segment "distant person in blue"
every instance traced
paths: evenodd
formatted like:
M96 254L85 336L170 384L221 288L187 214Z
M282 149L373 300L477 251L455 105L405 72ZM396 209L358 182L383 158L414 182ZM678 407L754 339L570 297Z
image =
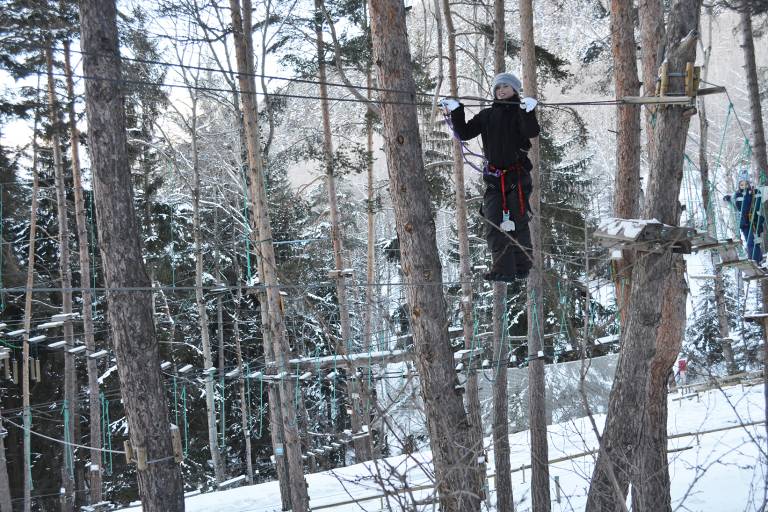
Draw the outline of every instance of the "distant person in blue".
M762 236L765 223L765 219L762 209L762 191L751 184L747 175L743 174L739 178L738 188L733 195L727 195L723 198L734 207L739 223L740 230L745 239L748 257L760 265L763 259Z
M537 99L520 96L522 85L520 80L512 73L502 73L493 78L492 89L494 101L490 107L482 110L470 120L466 121L464 107L457 100L448 98L440 103L450 115L452 126L456 136L463 141L480 136L486 162L483 177L486 187L481 213L489 223L486 227L486 237L493 261L491 269L484 277L490 281L513 282L526 278L532 265L529 223L530 214L529 199L532 189L530 172L533 166L526 153L531 147L530 139L539 136L540 128L534 110L537 104Z

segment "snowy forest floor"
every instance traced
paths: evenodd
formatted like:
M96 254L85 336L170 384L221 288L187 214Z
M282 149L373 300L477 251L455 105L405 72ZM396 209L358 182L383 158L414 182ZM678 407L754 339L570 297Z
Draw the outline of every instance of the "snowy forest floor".
M745 386L739 385L682 396L678 393L670 393L668 425L670 473L673 511L733 512L765 510L767 469L765 465L766 438L763 385ZM431 489L390 496L389 506L375 477L377 465L382 475L407 473L409 486L430 486L429 452L422 452L409 456L398 456L306 476L312 509L339 512L371 512L409 510L434 511L438 506L424 505L418 508L405 508L404 504L430 497ZM573 455L578 457L550 464L552 507L553 512L583 511L595 455L583 453L597 448L595 436L587 417L549 426L549 461ZM280 511L278 482L269 483L187 497L186 511L257 512ZM513 490L518 512L524 512L530 509L530 468L519 469L531 463L528 430L511 435L511 461L513 469ZM490 450L488 473L493 474L493 454ZM596 415L597 426L602 426L604 415ZM491 502L495 499L493 483L491 478ZM496 512L493 504L487 510Z

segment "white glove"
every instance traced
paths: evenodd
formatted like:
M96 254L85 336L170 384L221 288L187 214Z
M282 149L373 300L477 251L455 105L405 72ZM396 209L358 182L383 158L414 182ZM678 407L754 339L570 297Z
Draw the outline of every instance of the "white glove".
M526 111L526 112L530 112L534 110L538 103L536 99L528 97L524 97L521 101L520 107Z
M456 109L460 106L460 104L457 100L450 98L444 98L439 102L442 107L448 111L452 111Z

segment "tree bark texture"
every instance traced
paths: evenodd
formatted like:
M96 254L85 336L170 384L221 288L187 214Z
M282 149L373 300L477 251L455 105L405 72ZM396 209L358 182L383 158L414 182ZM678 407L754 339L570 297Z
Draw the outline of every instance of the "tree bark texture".
M230 0L231 13L238 71L238 84L241 92L249 163L249 205L256 224L259 238L254 245L260 263L261 279L265 287L266 301L262 301L262 309L266 306L268 315L265 330L273 346L273 361L281 370L288 370L287 360L290 356L286 326L284 322L278 285L276 261L268 212L256 102L250 16L251 8L250 0L243 0L242 9L239 0ZM309 501L306 482L304 478L299 430L295 406L290 399L295 393L295 383L290 379L279 379L275 385L279 391L280 399L279 420L277 424L282 426L283 442L281 446L274 446L275 458L284 457L288 476L286 484L290 491L292 512L304 512L309 510ZM247 23L243 23L243 13L247 13Z
M208 315L202 287L203 259L202 238L200 216L200 188L201 184L199 164L199 153L197 147L197 97L193 95L191 99L192 108L190 130L192 153L192 159L193 181L192 186L193 228L195 259L195 292L204 362L206 414L209 446L216 482L220 483L225 480L225 470L218 444L215 402L215 384L214 379L215 369L211 348Z
M740 19L740 32L742 36L742 42L741 46L744 54L744 67L746 76L750 110L751 131L752 139L751 143L752 155L755 166L753 178L754 183L764 183L768 169L768 158L766 154L766 144L764 126L761 108L760 91L757 72L751 12L749 6L739 11Z
M23 443L24 498L23 505L23 512L31 512L31 492L32 488L31 473L31 423L29 369L29 335L31 326L32 306L32 290L34 283L34 270L37 227L37 216L39 181L37 169L37 143L38 113L36 110L33 131L33 155L32 168L33 182L31 202L27 270L24 315L24 330L22 352L22 417L24 430Z
M658 382L651 378L651 370L667 376L673 361L665 369L666 360L658 343L659 325L662 319L662 301L658 300L663 294L674 268L674 259L670 251L662 253L640 253L634 272L630 300L632 307L621 338L621 351L609 400L608 411L599 455L595 466L587 504L587 511L612 511L620 509L625 496L617 496L608 476L611 465L620 486L625 493L630 480L635 483L638 476L633 470L636 460L645 458L649 450L666 450L666 433L656 440L641 436L646 423L637 419L654 414L648 411L654 407L650 399L659 396ZM679 217L678 199L683 172L683 157L690 116L680 107L660 107L657 113L655 129L652 134L649 182L643 218L655 218L666 224L676 225ZM679 0L672 5L666 35L666 57L671 71L683 70L686 63L694 61L696 52L694 32L698 26L700 0ZM648 497L636 496L637 503L645 503ZM639 485L634 492L644 492L647 488ZM673 81L672 87L682 87L681 83ZM658 488L657 493L670 492ZM654 364L662 368L653 368Z
M545 376L544 359L537 356L543 350L544 312L543 263L541 229L541 207L540 146L538 138L531 140L532 146L528 154L533 166L531 173L533 190L530 199L532 215L529 225L532 244L532 255L533 265L527 282L528 290L528 356L532 359L529 364L529 385L532 479L531 483L532 505L532 512L550 511L550 495L547 428ZM537 97L538 91L536 72L535 41L533 19L533 0L519 0L520 18L521 54L523 74L523 91L526 96Z
M509 417L508 377L509 343L505 337L506 323L505 309L507 308L507 283L499 282L493 282L493 333L494 347L492 360L495 366L495 371L493 389L493 410L492 433L494 452L496 499L496 507L499 511L503 510L514 511L513 491L511 477L511 470L509 434Z
M366 279L364 322L364 335L363 350L372 351L372 338L374 309L377 295L373 284L376 278L375 241L376 243L375 204L376 196L374 186L373 143L373 119L371 114L366 113L366 150L368 157L366 168L367 176L367 205L366 209L367 219L367 244ZM367 72L368 99L371 100L372 76L372 71L369 65ZM385 347L379 347L382 351Z
M352 336L349 307L347 302L346 279L341 271L346 268L343 244L341 234L333 157L333 146L323 37L324 0L315 0L316 20L315 27L318 64L318 72L323 130L323 149L327 191L328 197L335 270L339 271L336 277L336 291L340 318L341 340L336 343L336 354L345 355L353 351ZM351 424L353 432L358 433L362 431L363 425L367 426L365 402L360 398L367 395L362 380L351 378L355 373L356 369L351 363L348 367L347 391L351 409ZM371 459L371 436L356 436L353 442L356 463Z
M246 391L245 379L248 378L244 369L239 327L240 321L240 306L243 299L242 292L242 288L238 286L236 298L236 308L233 320L233 334L235 346L238 374L238 384L240 399L241 425L244 437L245 447L245 455L248 483L254 484L254 473L252 453L251 430L250 417L251 419L251 410ZM240 281L240 274L238 269L238 284Z
M468 230L468 218L465 186L463 154L460 141L454 136L452 140L453 172L455 195L455 212L461 287L461 297L460 302L465 349L473 349L476 341L474 337L473 312L474 308ZM478 479L481 483L484 491L486 487L486 469L483 457L483 430L477 371L468 366L465 394L466 408L473 438L472 445L475 449L474 464ZM448 74L451 97L458 97L458 83L456 34L449 0L442 0L442 5L448 39Z
M180 468L174 460L166 398L152 313L150 284L143 262L126 149L126 134L122 92L119 87L121 71L116 22L116 7L114 3L95 0L81 0L80 15L84 74L92 79L86 81L86 102L97 222L108 301L110 332L116 356L123 401L128 423L130 441L135 452L146 451L147 468L137 471L139 494L145 512L184 511L184 499Z
M70 59L70 41L65 40L64 45L65 69L68 104L68 120L70 133L74 200L80 274L83 326L86 352L90 354L96 352L93 319L93 303L91 285L91 277L88 230L79 156L79 133L76 121L74 89ZM101 407L99 399L98 364L96 359L86 358L89 395L90 468L89 473L90 478L89 497L92 504L102 501Z
M400 241L401 259L416 355L434 462L436 485L442 512L479 510L481 490L472 458L476 452L470 425L460 396L455 389L457 382L452 351L447 338L447 321L434 223L424 171L422 152L416 109L415 83L413 79L403 3L399 0L370 0L371 23L374 60L382 91L380 95L386 154L398 236Z
M283 443L283 431L279 413L280 407L280 391L276 386L268 385L267 392L269 408L270 432L270 437L273 448ZM234 106L237 111L243 167L245 193L253 196L253 185L251 177L248 171L247 137L245 131L244 115L240 106L240 92L234 91ZM275 457L275 467L280 491L282 510L291 510L291 492L285 457ZM251 247L256 247L260 239L258 227L254 216L250 214L246 220L249 226L249 236ZM255 295L260 303L260 317L262 326L267 326L269 322L268 307L265 294L263 290ZM267 329L262 327L263 349L266 360L274 360L274 352L272 342ZM261 258L257 258L256 262L257 272L259 276L263 275ZM244 26L251 26L250 18L247 14L243 21Z
M51 138L51 147L53 156L57 209L59 256L59 272L62 291L62 313L67 314L72 313L71 271L69 259L69 233L67 207L64 180L64 166L59 133L61 127L53 73L52 46L45 46L49 118L52 125ZM72 320L68 319L63 325L64 337L66 341L64 379L64 401L69 410L64 427L67 432L66 438L74 441L75 425L73 418L77 418L78 401L76 399L77 382L74 355L68 351L74 347L74 340ZM72 466L68 469L64 463L61 470L62 478L62 488L66 490L61 502L63 512L73 511L75 504L74 455L70 460ZM68 446L62 446L65 451L70 450Z
M638 511L671 512L670 479L668 468L667 445L667 427L668 385L671 369L680 351L685 328L687 287L685 281L685 262L682 255L674 255L672 259L673 270L669 275L663 289L661 322L658 329L655 353L651 362L647 390L647 406L642 412L641 420L643 424L638 441L637 455L633 460L632 495L633 509Z
M0 437L0 512L12 512L12 505L11 496L7 466L7 462L4 437ZM0 409L0 422L2 419L2 412Z
M495 75L506 71L505 59L506 55L505 15L505 0L494 0L493 40L494 42L494 63L493 67Z
M614 196L613 213L615 217L629 219L637 218L639 213L641 133L640 105L624 105L617 108L616 173L614 183ZM610 5L611 11L611 45L614 64L613 69L616 99L638 95L640 88L636 60L636 46L634 30L635 17L633 3L622 0L612 0ZM626 325L626 319L629 307L629 291L631 287L631 277L634 258L632 251L622 251L622 259L615 262L614 271L614 281L616 293L616 300L622 326Z
M642 86L643 96L655 96L659 64L663 58L665 50L664 41L665 34L664 17L664 8L662 0L638 0L638 14L640 31ZM645 110L646 133L651 133L653 129L652 117L656 109L652 107ZM648 155L653 151L653 140L646 140Z

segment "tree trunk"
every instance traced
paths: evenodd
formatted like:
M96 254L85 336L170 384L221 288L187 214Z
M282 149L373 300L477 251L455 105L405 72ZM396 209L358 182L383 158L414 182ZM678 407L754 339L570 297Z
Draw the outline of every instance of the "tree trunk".
M655 96L658 73L658 67L664 54L664 39L665 35L664 18L664 8L662 0L638 0L638 13L640 33L642 80L643 96ZM645 117L646 133L650 134L653 130L653 115L657 110L654 106L645 109ZM653 140L646 140L646 151L649 156L653 151Z
M191 99L192 103L191 126L193 181L192 195L194 244L195 248L195 288L196 304L198 312L204 360L205 392L208 434L209 446L216 482L220 483L225 480L225 470L218 444L215 401L215 384L214 377L216 368L214 364L211 348L208 317L202 287L203 262L201 225L200 218L200 190L201 182L200 177L196 130L197 122L197 99L194 95Z
M23 512L31 512L31 492L32 488L31 471L32 464L31 457L31 422L29 372L29 335L31 326L32 310L32 292L34 280L35 248L36 244L38 196L39 182L37 168L37 134L39 114L36 109L33 130L33 151L32 168L33 184L31 202L29 237L24 316L24 329L22 353L22 414L24 431L23 440L23 449L24 493Z
M750 106L750 116L752 132L752 151L753 159L756 165L755 176L755 183L763 183L768 171L768 157L766 153L766 144L758 79L757 74L751 16L751 7L748 3L740 12L740 27L742 35L742 47L744 52L748 94ZM761 289L763 312L768 312L768 282L761 280ZM765 374L768 381L768 356L763 361ZM765 391L765 408L768 415L768 385ZM768 354L768 330L764 339L766 357ZM765 428L768 435L768 421ZM765 243L765 233L762 239Z
M281 400L278 387L268 384L267 391L269 408L270 438L273 447L280 445L284 436L279 414ZM248 168L247 139L245 131L244 115L240 106L239 93L236 89L233 93L233 105L236 111L239 131L244 179L244 194L252 194L252 180L247 172ZM290 510L291 504L289 481L286 464L284 457L275 457L275 465L280 491L282 510ZM263 290L255 295L260 304L260 316L262 327L263 348L265 360L274 360L273 347L266 327L269 323L266 298ZM249 241L252 247L256 247L259 242L260 238L254 215L249 215L246 221L249 231ZM261 259L257 259L257 276L263 275L261 268L263 263ZM243 26L251 26L250 15L246 11ZM262 395L258 399L262 401Z
M707 225L707 232L713 237L717 238L716 215L713 201L718 200L710 195L710 184L715 182L715 177L710 178L708 159L708 143L709 123L707 117L706 96L702 96L698 100L699 134L699 157L698 161L701 179L701 194ZM723 354L728 374L732 375L738 372L738 368L735 362L733 348L729 340L730 332L722 273L723 269L719 264L719 258L716 251L712 251L710 257L715 276L714 281L714 297L717 314L719 332ZM701 76L702 82L707 82L712 46L712 7L707 5L706 10L708 22L707 33L707 46L703 51Z
M80 13L84 74L90 77L103 77L107 80L86 80L86 102L97 222L107 293L110 333L113 342L121 385L121 393L128 424L130 441L136 453L146 453L146 461L157 461L137 471L139 494L145 512L184 511L184 499L180 468L174 460L167 406L151 304L152 300L151 287L143 263L126 148L126 135L122 93L120 89L121 71L117 33L115 3L94 0L80 0Z
M76 122L74 90L70 60L70 41L64 40L65 69L68 104L68 118L71 142L73 186L80 272L80 285L82 289L82 314L86 352L90 354L96 351L94 335L92 292L90 288L91 279L88 230L85 209L84 194L82 184L79 154L79 133ZM90 482L89 495L91 503L99 503L102 499L101 408L99 397L98 364L96 359L86 358L89 396L90 458Z
M464 164L461 143L453 136L452 141L453 165L453 173L455 192L455 209L461 288L461 298L460 302L465 349L473 349L475 344L473 318L473 294L467 219L468 215L465 191ZM471 445L474 449L473 464L484 493L486 488L486 468L483 456L483 431L477 372L469 366L467 370L466 393L465 400L472 438ZM458 83L456 34L449 0L442 0L443 13L448 39L448 71L451 97L458 98Z
M370 0L374 61L377 67L386 154L399 241L407 301L410 307L410 319L434 463L436 488L442 511L479 510L481 488L475 469L473 437L460 395L455 388L457 383L452 351L447 336L447 322L433 216L423 172L424 168L415 101L415 84L411 71L411 60L407 37L404 6L401 0Z
M667 367L657 339L662 313L662 296L674 269L672 253L644 253L636 265L630 296L631 310L621 338L621 350L609 402L607 416L599 453L594 470L587 506L587 511L611 511L620 509L626 496L617 496L608 476L611 466L624 493L629 481L637 476L634 470L636 460L643 460L652 449L658 451L666 448L666 431L651 439L641 436L645 423L638 420L637 415L655 406L649 400L662 394L657 388L659 383L651 377L651 372L668 374L671 364ZM660 107L657 113L655 129L652 134L650 172L644 218L655 218L666 224L676 224L679 216L678 198L683 171L682 165L689 118L683 109L676 107ZM665 58L673 71L684 69L685 63L694 61L696 50L694 32L698 25L700 2L696 0L681 0L672 5L667 33ZM637 503L644 503L650 499L645 496L636 496ZM641 485L633 493L643 493L648 489ZM675 79L672 87L682 87L681 81ZM670 490L658 489L655 492L668 494Z
M248 484L254 484L254 474L252 458L252 452L250 416L251 416L250 403L246 394L245 380L248 376L244 372L239 326L240 318L240 306L243 299L240 283L240 276L239 267L237 267L237 279L238 285L236 299L235 313L233 317L233 334L235 346L237 365L241 415L241 422L245 445L245 457L247 472Z
M752 132L751 148L755 167L753 178L754 183L762 183L768 170L768 158L766 154L766 144L760 97L760 91L757 72L751 13L751 8L747 6L739 12L740 18L740 31L742 35L742 47L744 54L744 66L746 77L750 109L750 116Z
M505 336L506 322L504 322L507 296L507 283L493 282L493 337L494 343L493 358L495 369L493 392L493 416L492 431L494 451L496 499L496 508L500 511L505 510L514 511L513 491L511 479L511 473L508 408L508 378L509 344Z
M640 181L640 155L641 151L640 134L641 129L640 114L640 105L624 105L617 108L617 127L616 154L617 168L614 184L614 198L613 213L615 217L629 219L637 218L639 213ZM634 11L632 2L611 0L611 42L614 67L615 94L617 99L627 96L638 96L640 87L636 61L636 47L634 31ZM622 326L626 325L629 308L629 297L634 259L633 251L622 251L622 258L615 263L614 279L617 305Z
M495 469L495 483L497 498L497 509L514 511L514 501L511 472L509 435L507 369L508 345L504 338L506 326L505 318L507 287L506 283L494 282L493 287L493 307L492 311L494 358L497 366L493 396L493 423L492 427ZM494 0L494 74L506 72L505 0ZM502 352L507 353L507 357L502 357Z
M530 223L533 265L528 280L528 338L529 370L531 453L532 478L531 487L533 512L550 511L550 505L546 401L544 358L537 357L543 349L543 335L544 321L543 264L541 242L540 172L539 159L539 139L531 140L532 146L528 154L533 165L532 176L533 191L530 198L530 205L533 213ZM535 98L538 94L536 75L536 63L532 0L520 0L520 31L522 44L521 53L523 73L523 87L525 95Z
M642 411L640 419L643 423L638 441L637 456L633 459L634 465L632 481L632 493L633 511L671 512L670 479L668 468L667 439L668 382L671 369L681 348L685 328L687 287L685 283L685 262L682 255L674 255L672 259L673 268L664 286L662 298L662 314L656 341L655 353L651 362L647 393L647 405Z
M506 71L505 59L506 55L505 13L505 0L494 0L493 40L494 42L494 74L502 73Z
M46 59L49 117L52 125L51 142L54 165L57 207L59 256L59 270L62 289L62 313L67 314L72 313L71 271L69 261L69 232L64 177L64 166L60 143L59 131L60 126L53 71L52 46L46 46ZM65 438L74 441L75 423L72 418L77 418L78 403L76 399L76 371L74 357L69 351L74 345L72 319L68 318L63 325L64 337L66 341L64 379L64 402L69 411L69 415L65 415ZM69 462L62 465L62 487L65 491L61 504L64 512L75 510L74 452L70 446L63 446L65 453L71 454L64 457Z
M230 0L231 13L237 60L239 86L241 91L247 144L250 180L250 205L258 231L259 241L254 245L260 261L261 279L265 287L266 301L262 303L262 308L267 307L268 324L264 326L274 347L274 360L266 362L276 364L278 369L288 371L287 359L290 355L286 328L284 323L276 271L276 262L268 213L257 112L250 19L251 5L250 0L244 0L241 8L239 0ZM284 446L274 446L276 458L284 457L287 470L292 512L304 512L310 509L306 482L304 478L301 454L301 447L296 410L289 397L293 397L295 392L293 379L279 379L275 385L279 390L280 399L279 422L282 426ZM244 27L242 12L247 13L247 22Z
M338 202L334 172L333 149L324 47L322 26L323 20L324 0L315 0L315 29L318 64L318 75L323 131L323 150L327 192L329 205L331 230L336 276L336 291L339 308L341 340L337 341L335 349L337 354L344 355L354 352L352 338L349 309L346 294L346 279L342 272L346 267L339 219ZM356 368L351 363L348 367L347 386L348 396L351 406L351 424L353 432L361 433L363 426L368 426L368 421L364 419L365 414L361 397L369 395L362 390L363 384L361 380L354 378ZM353 441L356 463L371 459L371 436L357 436Z
M221 446L220 452L226 453L226 409L225 386L225 360L224 343L223 320L223 307L221 293L216 296L217 320L218 362L218 370L220 385L221 400L220 405L220 424ZM218 269L218 247L216 253L216 275L220 276Z
M4 436L0 436L0 512L13 512L12 507L11 495L7 467L7 462L5 446ZM0 425L2 425L2 412L0 407Z
M375 231L376 227L375 220L375 204L376 196L374 186L373 143L373 115L366 111L366 150L368 157L367 166L367 244L366 277L364 320L364 337L363 350L372 351L373 316L378 294L373 284L376 280L376 259L375 246L376 240ZM376 458L379 454L376 445L383 445L384 428L379 430L378 442L372 438L371 442L373 451L372 458ZM372 93L372 72L370 64L367 69L367 96L371 101ZM377 409L372 402L366 405L366 410ZM385 350L385 347L378 347L378 350Z

